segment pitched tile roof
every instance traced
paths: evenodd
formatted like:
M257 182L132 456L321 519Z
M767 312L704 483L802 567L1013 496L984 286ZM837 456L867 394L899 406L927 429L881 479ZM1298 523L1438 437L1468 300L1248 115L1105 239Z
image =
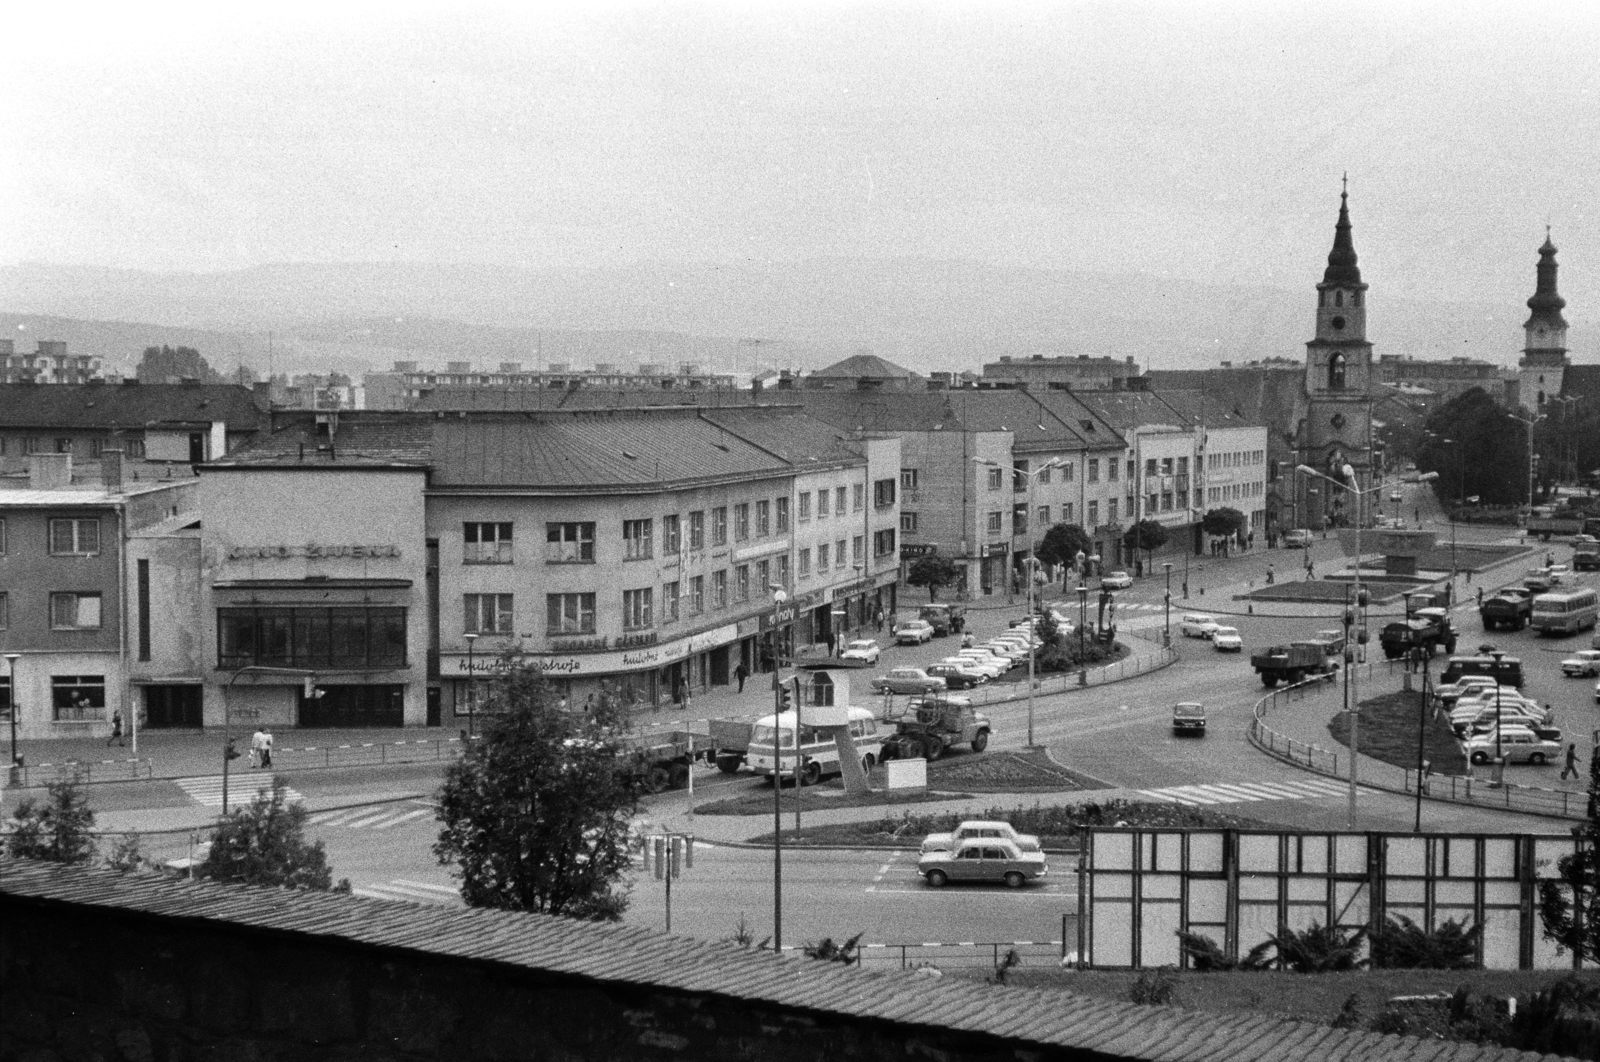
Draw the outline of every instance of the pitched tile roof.
M1146 1006L1035 989L927 979L905 970L878 971L774 956L628 925L588 923L544 915L363 899L340 894L216 885L173 878L154 878L0 857L0 892L32 901L121 910L194 923L219 922L380 948L393 960L395 951L517 967L622 986L694 993L834 1016L988 1035L1022 1047L1099 1052L1104 1057L1168 1062L1302 1062L1309 1059L1361 1058L1365 1062L1535 1062L1552 1057L1469 1043L1441 1043L1274 1018L1208 1013L1174 1007Z
M1124 448L1124 442L1104 419L1071 399L1065 392L1036 394L1028 391L962 389L912 393L803 391L795 394L810 413L840 427L859 430L893 432L1012 432L1016 451L1028 451Z
M831 365L808 374L809 379L881 379L885 378L906 380L919 378L917 373L875 355L857 354L846 358Z
M238 385L92 384L0 384L0 425L10 428L138 429L157 424L188 424L226 421L231 431L252 431L265 422L266 414L255 404L253 392Z
M1169 427L1187 431L1192 425L1191 419L1163 401L1157 393L1132 391L1088 391L1073 393L1075 397L1119 430L1147 427Z

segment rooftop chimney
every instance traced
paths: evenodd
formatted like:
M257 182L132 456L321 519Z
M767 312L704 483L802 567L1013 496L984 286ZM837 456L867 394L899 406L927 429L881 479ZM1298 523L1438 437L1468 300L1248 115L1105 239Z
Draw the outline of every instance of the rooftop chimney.
M29 463L29 485L32 490L58 490L70 487L72 480L72 457L70 453L49 454L30 454Z
M101 452L101 476L103 485L109 490L116 491L121 490L123 479L123 451L119 449L107 449Z

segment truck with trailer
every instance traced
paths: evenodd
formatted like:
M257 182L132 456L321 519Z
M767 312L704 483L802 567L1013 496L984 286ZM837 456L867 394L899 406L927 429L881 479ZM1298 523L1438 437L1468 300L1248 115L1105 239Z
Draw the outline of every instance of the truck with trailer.
M987 716L974 710L969 700L962 697L924 697L912 699L903 707L892 706L885 711L884 722L894 726L894 733L883 740L882 758L925 759L932 761L940 758L946 750L967 743L975 753L985 751L991 732L991 722Z
M672 731L653 734L628 735L621 742L621 754L630 759L632 768L643 789L652 795L668 789L680 789L688 786L691 767L697 762L714 762L716 749L711 736L684 731Z
M1557 510L1548 516L1530 516L1525 525L1528 534L1537 536L1546 543L1554 536L1561 536L1585 534L1600 537L1600 515L1595 515L1588 509L1566 507Z
M1329 644L1320 640L1308 640L1273 646L1251 656L1251 665L1261 678L1264 686L1271 688L1282 682L1292 685L1316 676L1332 676L1339 666L1337 654L1329 654Z

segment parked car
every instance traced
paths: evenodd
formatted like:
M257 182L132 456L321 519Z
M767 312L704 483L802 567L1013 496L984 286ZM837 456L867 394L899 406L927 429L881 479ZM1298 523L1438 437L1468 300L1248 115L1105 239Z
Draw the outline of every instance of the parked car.
M1563 674L1568 677L1578 677L1600 675L1600 650L1581 650L1569 658L1562 660L1560 666Z
M1118 570L1102 576L1100 583L1101 589L1127 589L1133 585L1133 579L1126 571Z
M840 655L842 660L863 666L875 664L879 661L881 650L876 641L870 640L854 640L847 645Z
M912 644L916 645L925 644L933 638L934 632L932 626L925 621L919 620L901 622L894 630L894 637L897 644L902 645Z
M950 851L965 841L997 839L1011 843L1024 851L1039 851L1041 846L1038 836L1019 833L1007 822L996 820L968 820L960 823L953 831L927 834L920 849L924 853L935 851Z
M950 882L986 881L1003 883L1009 887L1019 888L1028 881L1046 876L1049 872L1044 852L1024 852L1011 842L998 839L983 839L964 843L952 851L931 851L919 857L918 870L930 887L941 887Z
M1498 750L1508 763L1526 763L1537 766L1552 763L1560 756L1562 746L1557 742L1544 740L1530 730L1508 726L1500 730L1498 737L1492 732L1474 735L1463 743L1463 749L1472 765L1482 765L1492 762Z
M1186 702L1174 705L1172 717L1172 728L1175 736L1189 734L1204 736L1207 724L1206 711L1202 703Z
M1243 644L1241 635L1238 629L1233 627L1218 627L1213 634L1211 639L1215 650L1223 652L1242 652Z
M977 672L986 680L998 679L1012 668L1011 662L993 655L984 650L974 648L960 651L956 656L944 659L943 663L954 663L959 662L968 669Z
M1559 585L1571 579L1572 575L1572 570L1570 565L1563 563L1556 563L1549 566L1547 571L1553 585Z
M1448 707L1454 705L1460 698L1485 689L1493 690L1499 683L1491 676L1472 676L1463 678L1455 683L1436 686L1434 690L1434 696L1439 703Z
M886 692L894 694L923 694L946 690L946 684L944 679L932 676L922 669L912 668L899 668L891 670L887 675L880 675L871 680L870 686L873 691L881 693Z
M1285 532L1283 539L1285 547L1296 548L1301 548L1311 545L1313 539L1312 532L1307 529L1293 529Z
M983 682L988 681L988 677L969 667L966 661L959 662L946 661L926 667L927 674L944 680L948 689L972 689Z
M1212 615L1195 613L1183 615L1180 622L1180 633L1185 637L1209 639L1218 626L1216 619Z
M1028 654L1028 650L1019 644L999 640L986 643L978 648L1001 660L1006 661L1011 667L1025 660Z

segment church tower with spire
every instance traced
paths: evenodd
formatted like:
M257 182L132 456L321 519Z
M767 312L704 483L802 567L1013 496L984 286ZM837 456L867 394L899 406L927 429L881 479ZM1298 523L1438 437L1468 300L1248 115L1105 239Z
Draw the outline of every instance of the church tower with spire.
M1547 227L1547 238L1540 248L1535 294L1526 302L1531 312L1525 324L1525 345L1519 365L1519 402L1530 412L1540 412L1547 401L1561 393L1564 374L1568 364L1567 332L1568 324L1562 313L1566 303L1557 291L1557 248L1553 245Z
M1347 189L1343 189L1334 240L1322 281L1317 286L1315 337L1307 343L1305 390L1306 414L1299 436L1300 461L1342 481L1346 464L1354 468L1358 484L1365 486L1372 478L1371 370L1372 346L1366 337L1365 295L1368 285L1362 281L1352 238ZM1315 494L1309 490L1319 483L1309 481L1302 486L1304 526L1319 527L1353 518L1353 496L1321 482Z

